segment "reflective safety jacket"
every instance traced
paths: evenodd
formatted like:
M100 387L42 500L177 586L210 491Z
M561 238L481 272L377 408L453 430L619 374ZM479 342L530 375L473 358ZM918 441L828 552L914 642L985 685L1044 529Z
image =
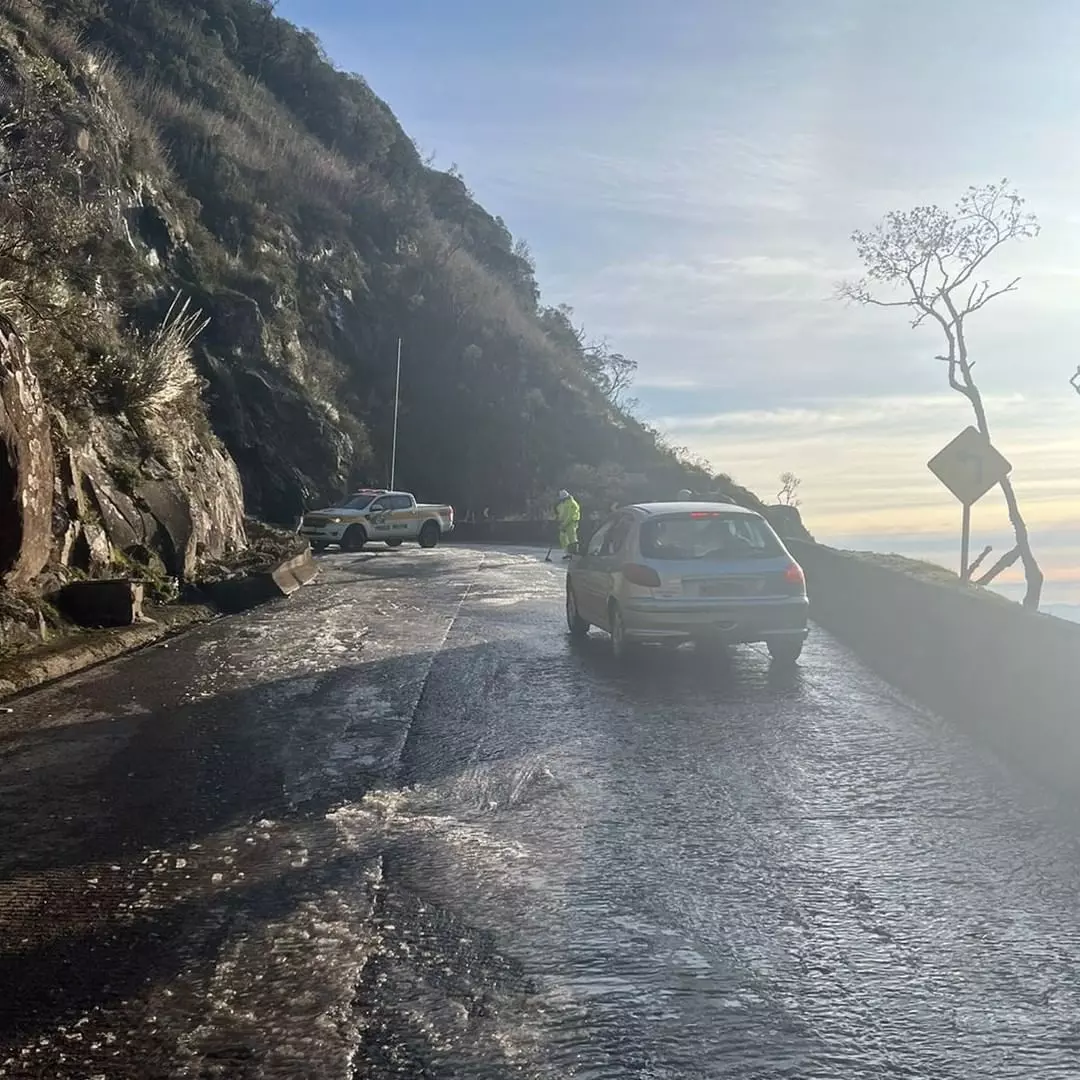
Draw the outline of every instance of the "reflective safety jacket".
M579 503L571 496L556 504L555 511L560 530L567 530L577 526L581 517L581 509Z

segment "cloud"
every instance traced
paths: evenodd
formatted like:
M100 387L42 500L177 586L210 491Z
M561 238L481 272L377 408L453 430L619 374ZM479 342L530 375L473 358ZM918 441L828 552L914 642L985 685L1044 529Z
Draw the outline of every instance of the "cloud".
M759 433L768 432L768 438L785 438L832 443L837 434L864 432L883 427L894 437L906 431L925 435L927 427L956 419L959 409L966 407L953 391L947 394L821 399L809 402L805 406L723 412L707 415L669 416L660 418L658 423L665 428L682 431L744 430ZM1031 412L1030 402L1021 394L984 396L984 403L991 414L1000 418L1002 413Z
M636 380L634 384L636 390L646 389L655 390L694 390L700 388L702 384L697 380L684 376L666 376L662 374L654 374Z
M960 507L925 467L930 457L971 420L970 408L958 394L819 400L797 408L761 409L661 418L676 444L683 443L767 498L779 488L778 475L789 468L802 478L803 517L822 541L925 557L931 553L950 565L954 560ZM1039 554L1046 557L1048 574L1056 582L1080 578L1080 402L1073 396L1038 399L1018 394L990 395L985 401L993 427L995 444L1013 464L1012 478ZM985 540L1001 552L1011 546L1011 530L1001 494L995 490L974 507L975 548Z

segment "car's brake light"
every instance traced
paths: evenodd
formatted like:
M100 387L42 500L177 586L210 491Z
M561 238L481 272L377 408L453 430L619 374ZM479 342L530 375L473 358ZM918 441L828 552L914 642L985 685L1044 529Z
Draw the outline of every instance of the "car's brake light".
M784 579L787 584L801 588L805 588L805 576L800 566L795 563L791 563L784 572Z
M689 516L693 519L715 518L724 516L721 512L709 511L694 511L696 512L691 512Z
M648 588L657 588L661 586L661 580L657 571L650 567L638 564L628 563L622 566L622 574L627 581L635 585Z

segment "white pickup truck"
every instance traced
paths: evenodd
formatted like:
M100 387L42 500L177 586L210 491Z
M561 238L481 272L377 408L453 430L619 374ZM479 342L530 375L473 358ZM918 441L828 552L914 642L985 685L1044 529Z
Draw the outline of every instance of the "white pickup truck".
M363 489L343 500L341 505L311 512L304 515L300 531L315 551L322 551L334 543L347 551L360 551L368 542L379 541L396 548L406 541L418 542L421 547L431 548L454 529L454 509L451 505L418 504L411 493L378 489Z

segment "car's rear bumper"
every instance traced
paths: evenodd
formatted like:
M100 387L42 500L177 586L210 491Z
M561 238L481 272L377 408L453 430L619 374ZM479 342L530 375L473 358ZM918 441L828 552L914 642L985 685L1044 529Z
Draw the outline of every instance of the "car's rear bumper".
M766 641L772 638L806 638L808 631L808 602L804 596L743 602L636 599L624 604L623 613L627 636L640 640L717 638L734 643Z

